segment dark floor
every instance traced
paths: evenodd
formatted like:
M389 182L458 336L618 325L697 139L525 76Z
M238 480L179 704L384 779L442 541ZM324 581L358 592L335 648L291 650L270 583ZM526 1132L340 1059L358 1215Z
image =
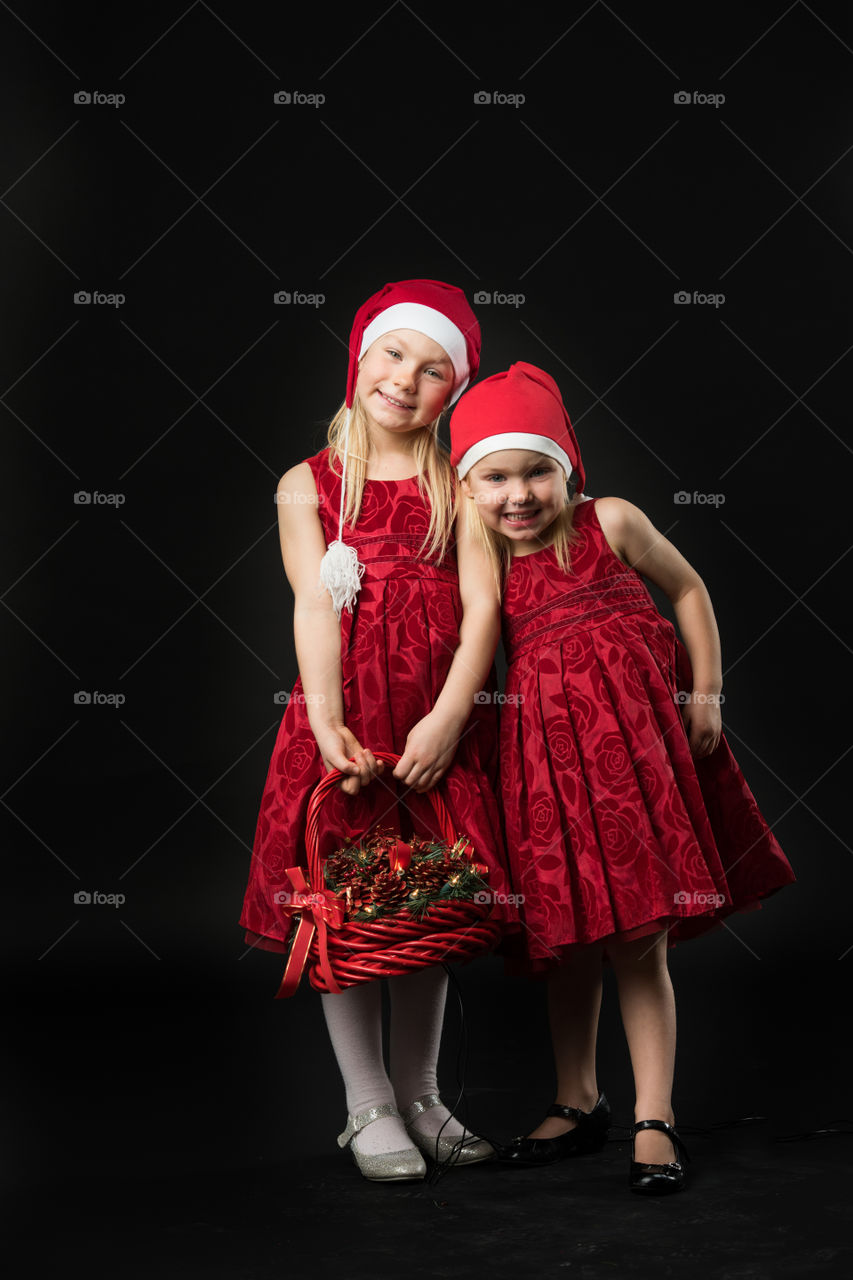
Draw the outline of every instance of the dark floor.
M689 1191L654 1201L630 1195L626 1185L626 1146L612 1141L604 1153L537 1171L515 1172L491 1164L452 1172L433 1188L425 1184L375 1185L363 1179L345 1156L332 1152L274 1163L171 1175L164 1170L144 1178L94 1178L43 1186L34 1204L16 1196L12 1208L34 1265L38 1256L61 1273L184 1280L189 1277L325 1276L508 1277L566 1274L585 1277L713 1275L728 1280L850 1276L852 1269L850 1149L845 1138L828 1138L795 1145L769 1142L762 1125L690 1141L695 1158Z
M659 1201L632 1196L626 1186L628 1150L618 1130L604 1152L539 1171L516 1171L489 1165L453 1171L436 1184L369 1184L333 1142L346 1116L316 994L305 988L289 1003L272 1001L280 961L255 954L231 976L142 969L117 986L101 966L47 974L25 994L13 1040L19 1063L4 1138L6 1212L31 1275L78 1274L147 1280L290 1277L464 1276L697 1277L755 1280L853 1275L853 1144L845 1133L791 1142L777 1139L835 1124L849 1129L846 1016L840 968L809 971L801 965L744 967L729 938L706 941L702 952L673 956L681 1014L675 1113L693 1155L687 1191ZM500 1141L532 1126L549 1099L552 1081L541 985L501 979L497 960L460 970L471 1042L465 1077L471 1125ZM600 1078L620 1123L630 1119L633 1089L613 991L608 984L601 1030ZM450 1005L441 1067L445 1095L452 1097L459 1023ZM834 1051L816 1056L817 1037Z

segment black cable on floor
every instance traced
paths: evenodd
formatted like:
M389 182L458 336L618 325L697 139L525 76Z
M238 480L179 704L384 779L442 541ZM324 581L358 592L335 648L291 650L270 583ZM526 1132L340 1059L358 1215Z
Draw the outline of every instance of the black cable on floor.
M435 1139L437 1145L445 1127L459 1110L457 1118L467 1131L467 1101L464 1090L465 1072L467 1067L468 1035L461 989L455 974L448 963L442 963L443 967L453 988L458 1005L460 1024L456 1063L456 1080L458 1092L453 1104L449 1109L451 1113L442 1125ZM435 1161L426 1178L427 1183L435 1186L457 1161L467 1140L464 1135L458 1139L447 1157L440 1161Z

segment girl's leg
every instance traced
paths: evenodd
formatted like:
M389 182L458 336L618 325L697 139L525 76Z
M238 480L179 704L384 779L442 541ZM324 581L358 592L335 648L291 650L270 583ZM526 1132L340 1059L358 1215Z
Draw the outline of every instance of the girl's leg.
M607 948L617 981L622 1019L630 1051L636 1091L635 1120L656 1119L674 1123L671 1098L673 1081L676 1039L676 1021L674 995L667 965L667 943L665 931L629 942L608 944ZM636 1136L635 1159L642 1163L668 1163L678 1158L665 1134L647 1129Z
M322 994L321 1001L332 1044L345 1087L347 1108L350 1115L354 1116L373 1107L394 1102L394 1093L384 1065L382 1047L381 992L379 983L374 981L346 989L338 994ZM393 1117L384 1117L363 1128L353 1140L362 1154L383 1154L411 1149L412 1143L400 1119Z
M602 988L602 947L597 944L575 948L568 959L548 976L548 1009L557 1078L556 1102L589 1112L595 1106L599 1095L596 1078L595 1053ZM533 1138L555 1138L575 1127L575 1121L547 1116L528 1137Z
M418 1098L426 1094L438 1093L437 1068L447 989L447 975L441 967L432 967L388 979L391 999L390 1064L394 1094L401 1114ZM443 1137L457 1138L462 1136L463 1128L444 1106L436 1106L420 1114L416 1120L416 1129L427 1136L436 1136L441 1128Z

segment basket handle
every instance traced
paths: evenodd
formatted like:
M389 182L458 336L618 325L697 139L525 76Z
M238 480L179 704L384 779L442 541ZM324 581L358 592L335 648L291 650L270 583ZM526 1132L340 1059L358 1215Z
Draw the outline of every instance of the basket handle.
M340 779L350 776L334 768L323 777L312 792L308 807L306 822L306 846L311 884L322 886L322 871L319 855L319 817L324 799ZM442 797L435 787L424 794L432 806L444 839L452 845L457 837L450 814ZM374 756L393 766L399 762L400 756L391 752L373 751Z

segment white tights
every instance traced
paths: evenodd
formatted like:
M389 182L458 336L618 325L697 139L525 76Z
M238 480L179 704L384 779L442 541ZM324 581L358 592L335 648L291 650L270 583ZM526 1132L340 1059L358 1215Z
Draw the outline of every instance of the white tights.
M390 1033L390 1078L385 1069L382 1050L381 990L377 980L320 996L334 1052L345 1085L347 1109L352 1116L375 1106L391 1102L402 1114L418 1096L437 1092L437 1064L447 988L447 975L439 966L388 979L391 1008ZM400 1119L388 1116L368 1125L357 1137L358 1148L367 1155L403 1150L413 1145ZM435 1136L450 1114L442 1105L422 1113L416 1121L419 1132ZM462 1137L463 1127L452 1117L442 1130L442 1136Z

